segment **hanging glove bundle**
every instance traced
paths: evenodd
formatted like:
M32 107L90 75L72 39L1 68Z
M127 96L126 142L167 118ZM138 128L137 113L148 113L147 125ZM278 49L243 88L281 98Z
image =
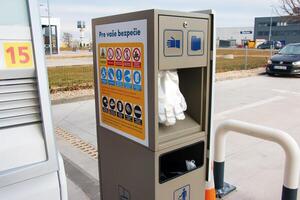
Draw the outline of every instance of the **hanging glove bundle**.
M187 107L186 102L184 97L180 91L179 86L179 78L176 70L171 70L173 71L160 71L158 74L158 99L159 105L158 103L159 111L159 123L165 124L167 126L174 125L176 122L176 120L184 120L185 118L184 111L186 111Z

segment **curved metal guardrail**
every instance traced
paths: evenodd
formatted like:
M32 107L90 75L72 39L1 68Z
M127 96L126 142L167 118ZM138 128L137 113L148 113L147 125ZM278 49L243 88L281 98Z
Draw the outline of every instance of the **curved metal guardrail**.
M222 197L234 190L235 188L224 182L224 176L226 141L226 137L230 131L254 137L273 142L278 144L282 147L285 152L286 157L285 161L284 180L281 200L297 200L297 194L299 182L300 166L300 150L298 145L294 139L288 134L282 131L262 126L252 124L235 120L228 120L219 125L216 131L215 137L214 160L214 174L215 186L217 193L217 197Z

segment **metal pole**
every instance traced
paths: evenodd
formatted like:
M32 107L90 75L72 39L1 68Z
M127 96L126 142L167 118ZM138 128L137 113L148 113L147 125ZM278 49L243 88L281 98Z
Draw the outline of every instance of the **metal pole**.
M50 5L49 0L47 0L48 14L48 25L49 39L49 48L50 46L49 50L49 54L52 55L52 31L51 26L50 11Z
M248 61L248 45L245 45L245 71L247 69Z
M272 32L272 25L273 21L272 17L273 11L272 13L273 9L271 6L271 13L270 22L269 37L269 42L271 42ZM270 59L272 57L272 53L273 43L271 43L270 50Z
M299 182L300 166L300 150L296 141L288 134L282 131L270 128L247 123L235 120L229 120L224 122L217 128L215 136L215 141L214 170L216 190L223 191L224 183L225 154L226 144L226 137L230 131L254 137L273 142L280 145L283 149L285 153L286 157L285 161L284 180L281 200L297 200L297 194Z

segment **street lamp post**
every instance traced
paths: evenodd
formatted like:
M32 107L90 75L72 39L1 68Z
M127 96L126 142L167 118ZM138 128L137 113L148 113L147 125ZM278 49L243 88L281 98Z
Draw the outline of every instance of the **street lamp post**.
M49 0L47 0L48 14L48 26L49 42L49 54L52 55L52 32L51 25L50 10L50 5Z
M274 43L271 41L272 37L272 31L273 17L273 11L274 7L272 6L270 6L271 8L270 22L269 37L269 42L271 43L270 48L270 57L272 57L273 53L273 49Z

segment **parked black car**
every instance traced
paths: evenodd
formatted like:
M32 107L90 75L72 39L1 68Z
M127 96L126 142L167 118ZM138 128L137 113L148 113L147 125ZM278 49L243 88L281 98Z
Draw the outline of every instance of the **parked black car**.
M273 48L276 49L281 49L283 46L281 42L279 41L267 41L257 46L257 49L270 49L273 44Z
M268 63L266 69L267 74L271 75L276 74L300 74L300 43L293 43L295 44L290 44L286 46L282 49L276 55L272 56L270 60L268 60Z

